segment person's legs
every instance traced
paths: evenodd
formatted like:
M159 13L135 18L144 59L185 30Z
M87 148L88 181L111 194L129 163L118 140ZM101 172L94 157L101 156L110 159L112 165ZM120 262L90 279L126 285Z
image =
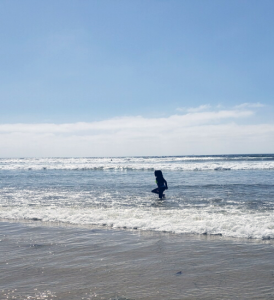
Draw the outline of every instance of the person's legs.
M166 188L159 188L159 197L161 200L163 196L163 192L164 192Z
M151 191L153 193L159 194L159 189L157 188Z

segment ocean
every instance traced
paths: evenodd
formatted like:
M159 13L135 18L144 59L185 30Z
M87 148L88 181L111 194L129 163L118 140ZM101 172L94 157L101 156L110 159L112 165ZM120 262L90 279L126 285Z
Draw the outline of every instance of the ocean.
M0 159L0 218L10 220L40 220L44 222L53 222L80 225L91 225L175 233L180 234L216 234L228 237L256 239L274 239L274 183L274 154L268 155L232 155L210 156L154 157L89 158L44 158ZM151 193L152 189L156 187L154 170L162 170L169 187L164 201L159 201L156 195Z
M274 275L274 195L274 154L252 155L242 155L135 157L71 158L20 158L0 159L0 247L5 250L0 263L5 267L0 276L0 299L185 299L274 299L273 281ZM165 192L166 198L161 200L150 191L156 187L154 170L161 170L170 187Z

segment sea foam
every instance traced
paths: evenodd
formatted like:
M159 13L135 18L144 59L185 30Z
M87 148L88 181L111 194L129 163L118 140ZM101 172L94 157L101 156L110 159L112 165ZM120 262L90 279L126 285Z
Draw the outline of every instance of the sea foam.
M148 157L138 158L140 157L124 158L46 158L36 159L32 158L20 159L0 159L0 170L107 170L105 171L114 170L122 171L131 170L152 170L160 168L163 170L176 171L216 171L239 170L274 170L274 160L269 155L262 158L254 157L249 157L245 158L241 157L159 157L161 158Z
M37 207L3 207L0 211L0 218L14 220L40 220L44 222L59 222L78 225L89 225L106 226L116 228L121 228L158 231L163 232L168 232L180 234L192 234L221 235L227 237L262 239L274 239L274 211L263 212L245 211L237 209L212 208L202 209L196 209L192 208L180 210L174 209L166 210L154 207L145 209L135 208L79 208L41 207Z

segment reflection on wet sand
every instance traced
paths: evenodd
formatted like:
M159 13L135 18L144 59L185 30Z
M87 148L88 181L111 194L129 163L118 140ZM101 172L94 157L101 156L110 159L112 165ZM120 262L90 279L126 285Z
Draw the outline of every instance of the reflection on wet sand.
M138 299L179 299L274 299L274 244L270 241L257 241L226 239L222 237L174 235L160 233L89 228L52 226L46 226L39 223L13 223L1 222L0 226L1 254L0 299L62 299L66 300L85 299L109 299L113 300Z

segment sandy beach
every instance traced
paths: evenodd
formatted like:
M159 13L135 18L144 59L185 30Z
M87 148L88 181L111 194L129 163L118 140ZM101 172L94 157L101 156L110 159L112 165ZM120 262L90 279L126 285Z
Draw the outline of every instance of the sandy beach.
M217 236L196 236L137 231L120 230L47 224L39 222L19 223L2 221L0 225L1 264L0 285L0 299L7 299L107 299L111 300L134 299L235 299L274 299L274 246L273 241L261 241L242 239L229 239Z

